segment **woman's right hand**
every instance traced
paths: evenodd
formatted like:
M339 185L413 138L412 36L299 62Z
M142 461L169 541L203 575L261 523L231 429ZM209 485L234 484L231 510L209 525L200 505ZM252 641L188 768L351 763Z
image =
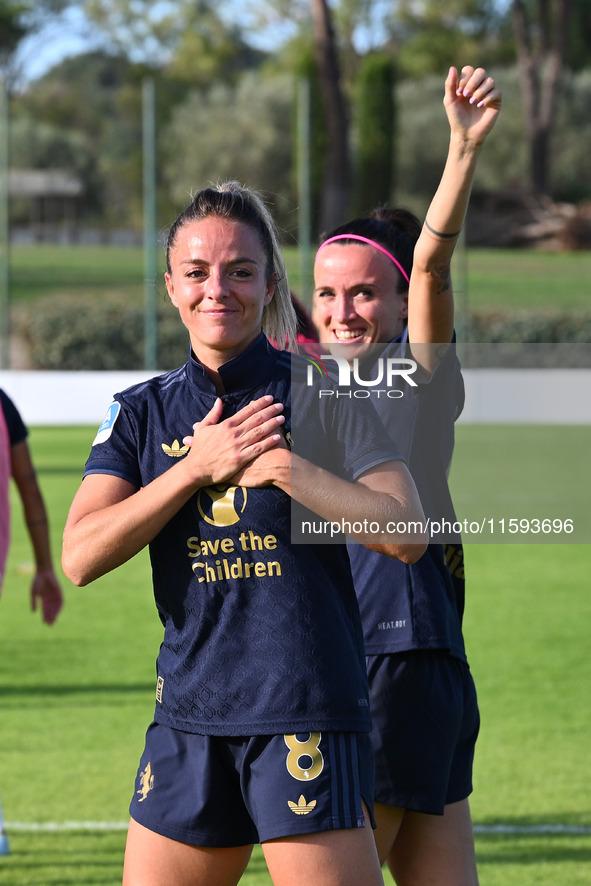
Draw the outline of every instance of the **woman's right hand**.
M139 490L130 483L118 477L104 474L89 474L83 481L72 503L64 532L62 563L65 573L75 585L82 586L124 563L146 546L179 510L199 487L223 482L256 457L277 445L282 438L278 430L283 423L282 404L274 403L272 396L265 396L249 404L234 415L222 421L223 405L219 398L204 419L193 426L194 435L184 438L184 443L191 448L186 456Z
M193 434L183 438L183 443L191 449L185 460L186 465L192 464L199 485L211 485L225 481L254 459L276 446L283 439L279 430L285 421L282 404L273 402L273 396L267 395L252 402L221 422L223 402L218 398L209 413L200 421L193 424Z

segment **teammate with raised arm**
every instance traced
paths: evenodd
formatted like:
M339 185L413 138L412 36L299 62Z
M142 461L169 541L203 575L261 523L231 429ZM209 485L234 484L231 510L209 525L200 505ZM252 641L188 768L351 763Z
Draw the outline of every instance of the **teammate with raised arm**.
M376 757L376 838L380 860L388 864L398 886L435 883L439 886L474 886L478 882L469 804L474 748L480 726L475 687L468 667L462 630L464 599L464 562L461 538L435 538L419 562L404 565L353 543L349 549L363 623L370 688L373 745ZM454 347L454 306L450 264L463 225L478 157L502 107L500 90L484 69L467 66L460 71L450 68L445 83L444 103L450 129L449 151L442 177L422 225L410 211L383 207L343 225L324 236L315 261L314 317L323 345L371 366L373 344L385 343L418 361L417 388L408 388L400 400L376 399L376 408L409 463L427 518L454 525L455 515L447 481L454 445L454 423L463 408L464 385Z

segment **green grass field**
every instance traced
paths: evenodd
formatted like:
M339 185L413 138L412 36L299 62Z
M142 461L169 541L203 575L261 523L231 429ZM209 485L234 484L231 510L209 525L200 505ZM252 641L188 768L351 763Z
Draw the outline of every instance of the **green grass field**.
M574 311L589 309L589 280L591 276L591 252L563 253L550 253L521 250L498 250L470 249L467 253L459 252L454 273L455 286L459 305L474 310L491 310L496 308ZM141 248L66 246L41 244L34 246L13 246L10 259L12 303L29 302L44 295L67 293L92 296L106 292L120 292L128 299L142 299L144 277L143 256ZM295 291L308 301L313 288L311 280L302 280L297 249L289 247L284 250L289 279ZM163 252L159 258L163 270Z
M469 521L463 537L471 542L546 544L550 541L584 543L591 543L591 479L587 457L591 449L591 426L585 425L566 427L547 425L459 425L450 479L457 516L462 522Z
M76 589L64 579L66 605L57 623L49 629L28 609L31 557L17 498L14 494L13 537L0 613L0 791L12 854L0 857L0 886L116 886L120 883L128 803L145 730L153 712L156 651L162 632L152 601L148 559L144 554L85 589ZM467 548L468 601L465 622L466 642L480 697L482 729L477 751L473 805L481 886L582 886L590 881L591 839L589 735L591 731L591 657L589 653L591 547L587 545L468 544ZM32 428L30 442L51 517L53 546L58 564L61 532L95 428ZM469 492L474 464L492 430L486 426L460 426L452 478L458 498ZM243 880L246 886L270 886L259 848ZM556 429L556 440L565 438L565 429ZM495 832L499 824L511 832Z
M143 254L142 248L106 246L67 246L39 244L34 246L12 246L10 253L10 287L11 301L15 304L34 301L43 296L58 294L68 294L86 296L99 295L109 291L120 291L133 300L142 298L144 277Z
M589 310L589 283L591 272L591 252L585 251L565 253L523 250L470 249L464 254L457 252L454 273L454 286L458 303L473 311L498 309L572 312Z

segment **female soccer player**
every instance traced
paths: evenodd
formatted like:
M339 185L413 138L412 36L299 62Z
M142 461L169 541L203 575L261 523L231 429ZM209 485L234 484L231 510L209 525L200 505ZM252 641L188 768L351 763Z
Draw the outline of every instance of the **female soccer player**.
M461 623L464 600L464 567L461 540L447 533L434 538L425 555L415 564L403 564L359 545L350 545L351 562L362 615L370 688L373 745L376 756L376 839L381 862L387 862L398 886L432 883L442 886L476 886L477 875L468 796L472 789L472 765L479 720L475 688L466 659ZM454 441L454 423L463 406L463 384L454 346L454 312L450 262L463 225L478 155L500 112L501 95L493 80L482 68L464 67L460 74L452 67L446 79L444 103L450 127L449 151L442 178L422 226L409 211L384 208L340 227L325 237L315 260L314 318L323 344L363 367L363 378L371 378L372 344L393 342L390 353L402 353L418 362L417 386L400 387L401 399L375 399L380 416L402 449L419 490L425 513L437 525L454 525L455 516L447 482Z
M291 544L291 498L327 520L367 515L374 521L422 519L422 512L411 476L372 413L351 415L338 399L310 401L313 434L294 443L300 455L291 452L291 356L272 347L268 341L293 341L293 308L272 220L258 195L232 182L199 192L170 228L167 249L166 289L190 335L191 355L184 367L117 394L95 440L65 528L63 567L75 584L83 585L121 564L149 544L156 604L165 631L157 662L156 707L137 774L124 866L124 886L229 886L241 879L255 842L261 841L273 882L281 886L312 882L329 886L376 886L383 882L371 830L372 772L367 691L360 621L345 545ZM411 561L426 549L422 535L413 545L396 536L379 535L372 542L378 550ZM341 477L308 459L326 436L343 452Z

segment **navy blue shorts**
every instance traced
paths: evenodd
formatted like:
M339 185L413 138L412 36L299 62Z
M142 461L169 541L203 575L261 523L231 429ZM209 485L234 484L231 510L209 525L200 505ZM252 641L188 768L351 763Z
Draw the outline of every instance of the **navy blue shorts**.
M213 847L243 846L276 838L335 829L364 827L363 801L373 814L373 758L369 734L343 733L307 733L294 735L262 736L230 738L187 733L152 722L147 732L145 749L140 761L130 813L134 820L149 829L169 838L193 845Z
M417 650L408 652L367 656L372 722L371 736L375 757L375 802L424 813L443 814L445 805L465 799L472 791L472 774L475 745L479 730L480 720L475 686L467 664L440 650Z

